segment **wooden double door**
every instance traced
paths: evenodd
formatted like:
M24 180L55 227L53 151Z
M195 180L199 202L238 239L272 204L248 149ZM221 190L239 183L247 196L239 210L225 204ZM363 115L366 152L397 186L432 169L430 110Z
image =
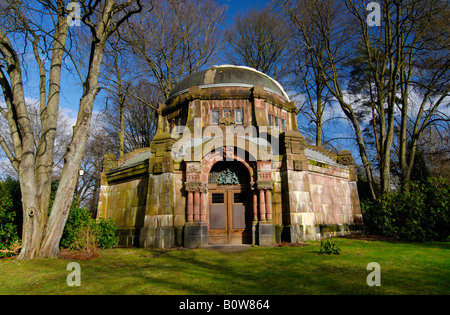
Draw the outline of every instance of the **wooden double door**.
M251 230L252 224L250 211L251 207L250 203L252 199L250 197L249 191L240 187L230 186L222 186L217 189L210 190L209 206L209 229L208 238L210 244L251 244L251 239L252 235Z

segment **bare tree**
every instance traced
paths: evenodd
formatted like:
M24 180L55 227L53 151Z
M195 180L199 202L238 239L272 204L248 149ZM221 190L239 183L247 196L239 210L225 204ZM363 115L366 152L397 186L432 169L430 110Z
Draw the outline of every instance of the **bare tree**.
M322 42L314 27L304 29L309 39L309 44L314 46L315 56L312 53L312 49L304 40L304 36L298 32L292 31L288 47L289 57L288 61L289 65L290 79L287 84L304 97L298 105L299 109L299 114L305 117L308 121L308 127L311 123L314 127L313 130L316 146L322 146L323 142L323 128L325 123L333 118L324 118L325 110L331 110L331 104L334 99L328 90L320 69L314 61L314 57L319 59L324 68L329 66L326 61L326 52L323 40ZM289 8L278 4L277 6L283 13ZM306 14L303 18L307 17Z
M105 113L109 118L114 127L115 126L109 113L108 108L114 107L114 115L119 117L119 124L117 129L119 154L121 156L124 154L125 146L124 140L125 136L125 112L130 105L129 98L129 92L132 82L131 71L132 73L133 64L130 57L132 56L124 45L125 43L120 39L119 32L117 32L108 38L107 45L105 49L105 57L103 61L103 70L101 75L103 86L107 93L105 101Z
M66 147L69 145L72 134L71 119L67 114L61 111L58 111L58 121L57 121L53 152L53 158L52 179L55 180L60 178L63 165L63 160ZM34 135L35 149L37 149L39 140L41 136L40 106L38 100L26 98L25 100L27 109L29 114L31 127ZM11 151L15 150L9 134L10 130L9 131L8 122L4 116L0 116L0 136L5 140L5 144ZM13 167L8 159L6 159L0 163L0 167L4 173L14 178L18 178L17 170Z
M345 10L345 7L341 1L325 0L317 1L309 0L305 1L289 0L277 0L276 2L281 11L287 16L295 29L303 45L307 47L308 54L323 80L327 88L340 105L341 108L346 117L351 121L355 134L362 162L369 184L372 198L376 198L373 182L373 178L371 164L368 158L366 145L360 125L356 113L351 105L345 92L344 85L347 78L347 70L343 62L351 55L355 37L354 20ZM320 41L320 45L317 45L316 41ZM320 49L322 46L324 50Z
M19 259L31 259L37 257L56 257L59 253L59 243L72 201L78 174L84 154L90 127L94 101L99 91L98 78L106 40L120 25L134 14L141 11L140 2L130 1L117 3L113 0L99 1L79 1L82 25L88 28L91 34L89 60L86 73L78 72L83 79L83 93L79 103L78 117L74 127L71 141L67 148L58 188L51 209L49 209L51 185L51 177L54 159L53 153L58 115L62 64L67 53L66 47L69 31L69 25L73 23L74 11L66 9L64 1L48 2L39 2L29 5L21 1L7 1L3 5L13 19L14 23L9 20L0 27L0 84L7 108L1 108L1 113L8 121L13 147L11 151L4 138L0 138L0 143L11 163L18 173L22 196L24 222L23 226L22 247ZM34 131L31 124L29 112L25 104L24 84L21 60L19 56L20 45L31 44L34 59L38 68L41 135L36 149ZM40 52L47 48L52 52L49 57L50 65L48 71ZM11 37L21 37L20 41L11 41Z
M165 99L169 97L171 91L181 79L195 72L213 60L222 47L222 43L218 27L224 18L224 8L217 6L212 0L163 0L152 3L144 0L145 8L150 8L149 2L153 8L150 14L145 14L135 17L127 23L127 27L123 30L122 34L130 49L136 56L137 63L135 69L150 82L155 80Z
M361 102L353 102L348 94L352 79L349 75L350 69L348 60L356 57L360 52L359 70L361 82L369 92L364 101L372 109L373 136L375 140L382 193L390 192L391 186L391 155L397 126L400 131L399 135L400 159L402 183L410 177L410 170L414 164L415 148L426 127L434 121L443 119L438 117L440 107L444 105L449 91L448 69L449 65L448 43L445 39L448 34L447 24L443 23L444 17L448 15L448 3L439 0L429 1L417 0L401 1L381 0L381 26L370 27L367 22L366 2L358 0L333 0L313 1L277 0L279 5L296 27L309 49L315 65L319 69L329 91L339 103L342 110L352 124L358 144L360 154L372 192L372 197L376 198L367 144L364 138L359 106ZM313 39L320 41L325 49L325 56L314 45ZM412 101L413 94L418 95L417 91L421 91L421 99ZM318 37L314 38L310 36L312 28ZM407 141L409 132L411 141ZM440 47L436 51L436 43Z
M125 106L117 101L116 94L111 98L109 94L106 99L106 107L102 112L107 118L108 123L104 126L108 134L119 140L119 148L123 145L123 152L130 152L138 148L149 147L155 133L157 125L157 115L155 109L164 99L159 88L153 84L141 79L134 82L127 87L127 93L125 96ZM120 142L121 137L123 141L121 145Z
M450 90L448 70L450 66L449 50L450 46L441 40L448 37L448 23L444 22L448 16L450 8L448 2L439 0L427 1L421 0L397 1L384 0L381 5L383 14L381 26L371 30L367 23L365 3L362 1L346 0L347 7L357 20L360 30L371 88L371 103L377 114L379 130L376 135L379 139L378 152L382 193L390 191L391 154L399 112L400 130L400 164L402 184L410 178L418 142L427 126L438 118L439 108L444 104ZM412 100L413 93L417 99Z
M431 128L427 128L418 146L424 153L426 159L430 167L432 175L436 177L441 177L446 178L450 184L450 132L448 128L441 128L434 126L429 127Z
M239 65L243 65L252 67L278 80L282 81L285 77L290 69L289 64L287 64L288 50L288 46L291 36L291 34L282 16L278 15L273 9L267 7L260 11L249 11L243 16L237 15L234 20L234 24L226 32L226 39L231 48L227 56L230 62Z
M103 164L103 158L105 153L115 152L117 149L114 139L107 134L103 125L105 123L99 116L102 114L97 114L97 116L92 118L96 120L96 124L92 126L86 146L86 153L82 162L78 179L78 183L75 192L75 200L77 204L83 206L95 216L95 212L97 208L101 175Z

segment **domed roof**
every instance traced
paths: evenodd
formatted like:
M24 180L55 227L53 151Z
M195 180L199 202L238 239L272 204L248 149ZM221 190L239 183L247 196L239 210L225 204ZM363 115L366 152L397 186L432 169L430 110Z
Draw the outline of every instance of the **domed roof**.
M208 69L196 72L178 83L172 91L169 97L169 100L182 94L187 93L190 87L194 86L198 86L201 88L208 88L226 86L251 87L257 84L262 86L267 91L278 95L289 102L289 98L280 84L276 80L261 72L249 67L229 65L215 65Z

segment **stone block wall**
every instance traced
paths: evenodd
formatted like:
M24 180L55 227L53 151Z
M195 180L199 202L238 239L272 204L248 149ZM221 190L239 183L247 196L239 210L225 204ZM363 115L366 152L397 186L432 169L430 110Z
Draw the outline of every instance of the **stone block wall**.
M362 219L357 189L355 181L351 181L348 169L331 166L323 167L308 164L308 171L302 171L286 170L280 173L283 180L283 189L284 209L288 210L283 213L284 237L291 242L298 242L306 240L317 240L324 236L339 235L346 233L355 226L362 223Z
M97 217L101 217L114 220L119 227L120 240L118 245L125 246L135 246L139 244L140 229L144 226L144 217L146 208L148 184L148 177L141 177L122 182L116 183L112 185L103 184L100 188L100 192Z
M180 244L181 240L182 227L184 226L185 214L185 198L183 192L183 188L182 173L173 173L169 172L160 174L149 174L149 181L147 199L147 205L145 209L144 227L141 229L140 240L140 247L170 248Z

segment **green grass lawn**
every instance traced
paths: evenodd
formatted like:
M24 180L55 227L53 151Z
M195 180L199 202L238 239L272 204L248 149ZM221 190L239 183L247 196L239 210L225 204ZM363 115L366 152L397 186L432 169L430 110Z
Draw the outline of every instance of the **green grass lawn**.
M0 294L198 294L202 295L217 294L245 295L312 294L450 294L450 243L398 243L337 238L333 239L341 248L341 255L318 254L320 242L311 242L306 247L254 247L244 251L230 252L203 249L189 250L154 250L131 248L120 248L102 251L100 257L85 261L79 261L81 268L81 287L68 287L66 279L70 272L65 269L70 260L64 259L38 259L30 261L18 261L14 259L0 259ZM381 286L369 287L365 281L370 272L366 268L369 262L378 262L381 267Z

